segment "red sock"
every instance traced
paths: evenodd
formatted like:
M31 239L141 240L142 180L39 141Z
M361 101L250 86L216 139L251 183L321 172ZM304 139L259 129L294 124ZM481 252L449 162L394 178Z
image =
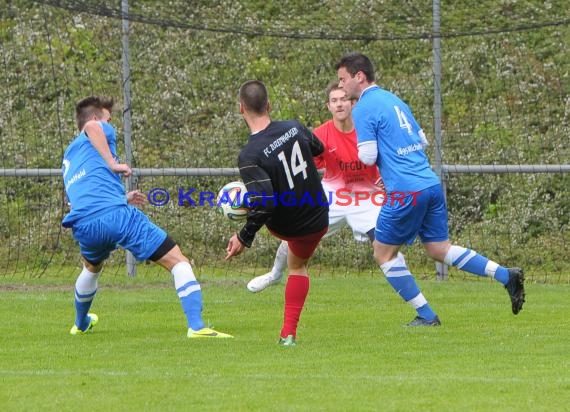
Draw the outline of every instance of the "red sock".
M300 316L302 310L309 290L310 283L309 276L289 274L285 289L284 321L280 337L286 337L290 335L296 336L296 331Z

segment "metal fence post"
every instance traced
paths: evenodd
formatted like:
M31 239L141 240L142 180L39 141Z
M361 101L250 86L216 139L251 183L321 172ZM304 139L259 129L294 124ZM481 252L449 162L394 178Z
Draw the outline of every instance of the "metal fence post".
M122 0L121 4L122 16L122 70L123 92L123 118L125 157L125 163L132 167L133 155L132 156L131 127L132 122L131 115L131 107L130 71L129 48L129 26L128 13L129 7L128 0ZM131 277L136 276L136 260L130 251L126 251L126 258L127 275ZM135 188L135 177L131 175L127 178L125 183L127 192Z
M434 167L436 174L439 176L445 196L446 190L445 177L442 171L442 147L441 124L442 103L441 92L441 48L440 25L440 0L433 0L433 54L434 60L433 64L434 80L434 130L435 152L435 163ZM436 262L436 276L438 280L445 280L448 276L448 266L442 263Z

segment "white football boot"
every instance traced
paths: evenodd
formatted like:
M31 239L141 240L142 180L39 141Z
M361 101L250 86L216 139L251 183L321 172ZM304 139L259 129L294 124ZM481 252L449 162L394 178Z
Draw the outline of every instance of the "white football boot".
M260 292L270 286L281 283L280 282L283 276L283 272L276 275L272 272L267 273L256 277L249 281L247 285L247 289L251 292L255 293Z

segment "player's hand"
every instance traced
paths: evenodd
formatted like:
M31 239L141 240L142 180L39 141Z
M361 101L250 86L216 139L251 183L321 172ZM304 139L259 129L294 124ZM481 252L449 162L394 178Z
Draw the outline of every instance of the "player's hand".
M138 190L132 190L134 191L129 191L126 196L127 196L127 203L132 205L141 206L145 204L146 202L146 197L143 193Z
M228 260L235 256L239 255L245 248L245 245L242 244L237 235L238 234L234 234L230 239L228 243L228 245L226 249L227 254L226 255L225 260Z
M385 192L386 190L386 188L383 181L381 177L375 182L375 185L379 187L380 191Z
M131 176L132 172L131 168L126 164L120 163L116 163L111 166L111 170L115 173L123 174L126 177Z

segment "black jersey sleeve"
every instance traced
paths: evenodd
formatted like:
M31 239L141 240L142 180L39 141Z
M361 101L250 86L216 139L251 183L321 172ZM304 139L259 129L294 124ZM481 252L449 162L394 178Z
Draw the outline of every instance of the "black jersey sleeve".
M309 143L310 149L311 149L311 153L313 157L320 155L324 152L324 145L316 135L306 127L302 125L302 129Z
M239 173L247 189L247 202L250 207L245 224L238 234L239 241L248 247L251 247L256 234L272 215L275 208L274 189L269 175L264 169L254 162L241 159L238 159Z

